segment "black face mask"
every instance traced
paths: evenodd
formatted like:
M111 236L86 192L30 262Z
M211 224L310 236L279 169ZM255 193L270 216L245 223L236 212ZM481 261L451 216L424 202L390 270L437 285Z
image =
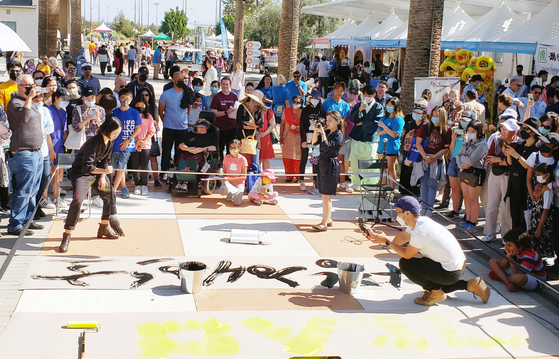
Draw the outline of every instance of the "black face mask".
M143 82L146 82L148 78L148 76L144 74L143 74L139 76L139 80Z
M32 86L26 86L25 89L26 89L25 92L26 95L30 95L29 94L32 89Z
M517 74L520 75L522 75L522 71L524 70L517 70Z
M545 153L546 154L551 152L553 150L550 147L544 144L542 144L541 148L540 146L540 151L541 153Z
M530 134L524 129L519 132L520 137L524 140L528 139L530 136Z
M13 70L10 70L9 72L9 76L12 81L16 81L16 80L18 76Z

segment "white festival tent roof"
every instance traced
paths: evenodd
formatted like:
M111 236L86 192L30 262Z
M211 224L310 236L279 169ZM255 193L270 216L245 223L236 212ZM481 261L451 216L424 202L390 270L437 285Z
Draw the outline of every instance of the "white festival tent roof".
M93 31L100 32L112 32L113 30L106 26L106 25L103 21L100 26L93 30Z
M333 45L342 45L365 46L373 46L398 47L398 41L392 41L389 43L384 43L380 44L373 40L379 39L387 33L397 28L403 24L401 20L393 12L380 24L368 32L356 34L355 32L346 34L345 36L331 39L330 42Z
M534 16L528 21L514 30L505 33L479 45L482 51L501 52L512 52L534 54L536 49L536 43L540 43L548 45L559 44L559 0L555 0L543 10Z
M510 7L506 5L503 0L498 6L479 19L472 25L447 37L442 39L442 48L454 48L459 47L474 51L478 51L478 43L490 40L507 32L514 30L524 23L522 20Z
M216 41L221 41L221 34L219 35L215 35L215 34L206 38L207 40ZM234 42L234 35L232 34L226 29L227 37L227 38L229 42Z
M364 36L364 34L369 33L379 26L379 22L372 16L374 15L370 15L362 21L354 30L352 34L348 37L353 38L359 38Z
M314 39L314 44L330 44L332 39L342 38L347 34L353 32L357 26L353 20L349 19L343 23L338 29L331 33L321 38Z
M28 52L32 52L32 51L20 36L9 27L1 22L0 24L0 51L4 52L9 51Z
M142 35L140 35L140 37L151 38L155 37L155 34L150 30L147 31L147 32Z

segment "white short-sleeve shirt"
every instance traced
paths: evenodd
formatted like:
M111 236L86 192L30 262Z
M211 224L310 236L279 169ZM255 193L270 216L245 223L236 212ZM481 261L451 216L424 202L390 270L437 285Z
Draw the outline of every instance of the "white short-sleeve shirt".
M419 217L414 228L407 227L406 230L411 236L409 244L414 247L419 249L419 253L428 258L436 262L441 263L441 266L447 271L455 271L463 268L466 258L457 240L447 229L430 218L426 217Z
M552 165L555 164L555 160L553 156L551 157L545 157L538 152L535 152L531 154L530 155L526 161L526 162L531 168L535 168L536 156L539 156L539 163L544 163Z

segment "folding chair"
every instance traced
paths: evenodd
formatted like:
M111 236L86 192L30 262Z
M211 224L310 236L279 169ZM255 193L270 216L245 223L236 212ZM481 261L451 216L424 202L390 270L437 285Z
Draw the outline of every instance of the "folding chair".
M71 168L77 154L71 153L62 153L58 155L58 168L68 170ZM87 219L91 217L92 207L91 209L92 203L91 188L89 188L87 197L88 199L87 203L88 207L88 215ZM69 181L68 182L63 180L59 184L59 188L62 187L64 183L67 185ZM58 204L56 207L55 218L59 218L58 215Z
M394 193L394 189L390 186L388 181L395 181L387 173L387 162L385 159L373 160L360 160L358 162L358 171L360 182L361 203L359 209L362 214L363 220L366 220L365 215L366 211L364 205L366 200L372 204L373 220L378 223L383 219L395 219L393 208L389 205ZM381 184L381 176L386 176L387 180L387 184ZM383 215L383 211L385 211L386 207L390 207L390 215ZM376 181L371 181L371 179L376 179Z

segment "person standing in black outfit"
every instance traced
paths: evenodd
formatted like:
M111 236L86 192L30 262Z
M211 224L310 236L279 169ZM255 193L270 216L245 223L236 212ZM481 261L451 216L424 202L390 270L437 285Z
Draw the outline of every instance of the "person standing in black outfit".
M101 222L97 234L97 238L116 239L120 237L109 228L110 204L112 193L110 189L110 184L106 176L112 174L114 168L109 164L112 156L114 140L118 137L122 129L122 124L116 117L108 117L100 127L98 134L87 140L79 151L69 173L74 194L64 226L65 229L59 251L63 253L67 252L72 230L74 230L78 222L82 203L86 197L90 187L98 194L103 201L103 210L101 218Z
M299 171L300 174L304 174L309 154L309 144L313 144L311 141L315 126L316 120L326 118L326 112L321 103L321 92L316 89L311 92L311 99L307 105L302 110L300 124L301 148L301 155ZM304 176L300 175L300 188L302 191L306 191L306 186L304 182ZM313 173L316 173L313 166Z
M332 220L331 216L332 210L332 203L331 196L336 194L337 185L340 172L340 166L338 160L339 151L343 143L342 124L342 118L340 113L336 111L331 111L326 114L326 125L324 128L321 123L316 123L312 139L312 143L320 142L320 153L318 165L318 173L316 185L322 197L323 205L323 218L321 223L313 226L316 231L326 231L328 226L332 227Z
M376 58L374 62L375 67L374 72L373 71L375 77L379 77L383 73L384 67L383 61L380 59L381 55L380 54L376 54L375 57Z
M404 160L401 166L400 179L400 193L404 195L412 194L418 197L420 196L419 185L411 186L410 181L413 169L413 162L406 158L412 146L415 137L415 133L421 126L425 126L424 121L427 116L427 109L426 102L421 100L414 103L414 108L409 120L406 115L406 123L404 127L404 133L402 137L400 152L404 155Z

